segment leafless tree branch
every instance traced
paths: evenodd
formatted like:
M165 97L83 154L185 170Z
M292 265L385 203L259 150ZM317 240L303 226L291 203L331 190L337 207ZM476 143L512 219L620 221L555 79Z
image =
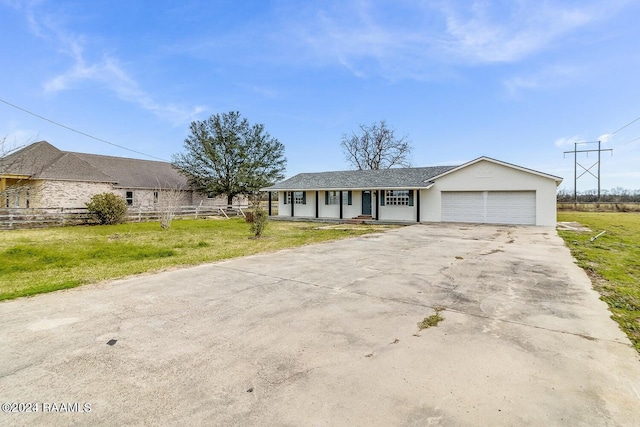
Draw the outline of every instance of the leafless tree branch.
M360 130L359 133L352 132L351 135L343 134L341 145L346 158L349 163L358 170L385 169L399 166L404 167L410 166L410 156L412 149L409 139L407 135L396 137L393 129L389 128L383 119L378 123L374 123L370 126L364 125L359 125Z

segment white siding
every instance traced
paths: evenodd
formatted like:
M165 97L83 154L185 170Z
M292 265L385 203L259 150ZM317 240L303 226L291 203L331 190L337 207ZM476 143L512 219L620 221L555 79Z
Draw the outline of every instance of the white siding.
M378 220L404 221L416 221L416 206L389 206L385 205L379 207L380 210Z
M315 217L315 191L306 191L306 204L293 204L294 212L294 217L313 218ZM288 203L285 205L285 192L279 192L278 199L278 216L291 216L291 211L292 205ZM292 193L291 199L291 203L294 203L294 198Z
M362 214L362 191L352 191L351 206L347 202L347 190L343 190L345 201L342 206L342 218L347 219L355 217ZM316 200L316 191L306 191L306 204L294 204L294 217L309 218L315 218L316 210L315 206ZM325 191L318 191L318 218L323 218L340 219L340 205L336 204L329 205L325 205ZM279 199L278 204L278 216L291 217L291 204L284 204L285 196L285 192L280 191L278 194ZM372 204L376 202L374 198Z

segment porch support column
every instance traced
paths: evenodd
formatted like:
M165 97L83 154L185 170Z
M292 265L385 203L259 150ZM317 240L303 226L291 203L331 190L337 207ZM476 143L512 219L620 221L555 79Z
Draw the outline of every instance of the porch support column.
M6 189L6 179L7 178L3 177L1 178L0 179L0 192L4 192Z
M420 189L416 189L416 213L417 221L419 224L420 220Z
M383 190L377 190L376 193L376 221L380 220L379 219L380 205L380 201L381 195Z
M272 193L270 190L268 193L268 216L272 216Z
M343 219L343 192L341 189L339 192L339 219Z
M316 219L319 218L319 192L317 189L315 192L315 217Z

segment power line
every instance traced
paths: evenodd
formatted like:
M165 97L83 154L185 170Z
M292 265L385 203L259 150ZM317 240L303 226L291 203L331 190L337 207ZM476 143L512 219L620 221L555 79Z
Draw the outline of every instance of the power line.
M626 145L630 144L630 143L635 141L640 140L640 137L636 137L636 138L630 140L620 145Z
M615 134L629 126L634 123L640 120L640 117L638 117L622 127L617 130L611 134L611 136L615 135Z
M55 121L47 118L28 110L18 106L0 98L0 102L22 111L38 118L46 121L58 126L79 134L87 137L116 147L125 150L148 157L166 162L167 160L122 146L97 137L91 135L81 131L75 129Z

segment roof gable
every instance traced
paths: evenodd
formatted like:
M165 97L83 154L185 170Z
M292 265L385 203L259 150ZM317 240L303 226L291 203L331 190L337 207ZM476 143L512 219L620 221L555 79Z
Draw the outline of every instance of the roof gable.
M486 161L503 166L514 169L524 172L529 173L540 176L545 178L552 179L558 183L558 184L562 182L563 178L538 171L513 164L488 157L483 156L458 166L439 174L432 179L435 180L449 174L454 173L459 170L465 168L482 161Z
M41 172L49 165L54 162L62 156L64 152L45 141L40 141L16 151L4 157L0 158L0 172L7 174L22 175L33 177L37 175Z

